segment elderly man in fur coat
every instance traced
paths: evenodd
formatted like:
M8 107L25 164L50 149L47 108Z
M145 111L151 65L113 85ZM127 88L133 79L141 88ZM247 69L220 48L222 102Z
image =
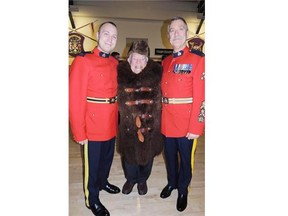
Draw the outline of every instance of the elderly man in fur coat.
M124 173L127 180L123 186L122 191L123 194L129 194L136 183L139 195L143 195L147 193L147 180L151 173L154 157L160 154L163 148L162 137L160 130L161 106L161 91L160 85L162 73L162 66L149 58L149 49L148 45L145 41L142 40L133 42L129 50L127 61L121 62L118 66L118 103L120 115L120 122L118 138L118 149L121 156Z

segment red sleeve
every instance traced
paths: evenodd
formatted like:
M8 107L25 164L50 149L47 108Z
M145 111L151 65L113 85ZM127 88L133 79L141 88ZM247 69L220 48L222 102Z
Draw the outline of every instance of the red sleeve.
M202 135L204 129L205 115L205 76L204 78L205 72L205 57L201 57L199 60L194 73L193 80L193 99L191 117L189 128L188 132L199 135Z
M69 119L73 137L75 141L81 141L86 139L86 125L85 121L86 105L87 90L88 80L89 64L88 66L87 61L84 57L78 56L74 60L70 68L69 81Z

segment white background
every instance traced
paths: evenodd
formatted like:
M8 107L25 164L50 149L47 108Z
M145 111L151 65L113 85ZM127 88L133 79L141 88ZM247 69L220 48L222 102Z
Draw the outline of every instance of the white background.
M288 198L287 155L287 124L288 118L287 91L287 31L284 32L287 13L282 5L269 1L218 1L206 0L205 35L206 73L206 161L206 202L205 206L206 216L288 215L287 202ZM0 115L1 127L1 155L0 159L1 181L0 187L1 204L0 215L68 215L68 59L68 2L52 0L48 3L39 1L18 1L16 8L14 0L1 6L2 10L0 15L1 39Z

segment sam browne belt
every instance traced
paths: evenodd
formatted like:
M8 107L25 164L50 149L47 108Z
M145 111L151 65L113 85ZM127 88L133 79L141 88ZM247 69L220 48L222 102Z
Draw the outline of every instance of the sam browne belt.
M112 104L117 102L117 96L110 98L99 98L91 97L87 97L87 102L94 103L108 104Z
M162 97L162 103L169 104L188 104L193 102L193 98L192 97L188 98L172 98Z

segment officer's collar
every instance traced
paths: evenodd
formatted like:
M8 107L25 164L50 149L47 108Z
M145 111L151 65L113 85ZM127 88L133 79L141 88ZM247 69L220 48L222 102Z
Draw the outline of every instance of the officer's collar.
M99 52L99 56L105 58L109 58L110 54L105 53L101 51Z
M182 49L181 51L175 52L172 53L174 59L175 58L181 56L185 53L184 52Z

